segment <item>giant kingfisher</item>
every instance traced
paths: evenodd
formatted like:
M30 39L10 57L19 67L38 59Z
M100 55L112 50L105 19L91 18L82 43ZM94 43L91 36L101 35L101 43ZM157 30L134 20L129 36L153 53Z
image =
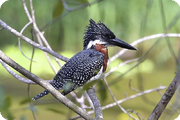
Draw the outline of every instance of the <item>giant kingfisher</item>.
M137 49L125 42L117 38L116 37L112 31L106 27L106 25L101 22L97 23L91 19L89 20L90 24L87 27L86 31L84 35L84 47L83 51L79 52L66 62L58 72L53 79L52 85L55 89L59 90L63 89L62 94L65 95L83 85L89 80L94 78L98 75L104 73L107 67L108 55L108 51L107 47L110 46L116 46L132 50L137 50ZM47 89L34 97L33 100L36 100L48 94L49 92Z

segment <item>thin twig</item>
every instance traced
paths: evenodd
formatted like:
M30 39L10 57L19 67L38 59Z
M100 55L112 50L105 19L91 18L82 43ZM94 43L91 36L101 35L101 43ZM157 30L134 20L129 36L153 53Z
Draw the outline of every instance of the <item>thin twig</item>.
M29 60L32 60L24 54L21 48L20 36L19 38L18 36L18 44L21 54ZM21 35L25 29L31 24L32 24L32 21L29 22L24 26L20 32Z
M90 6L90 3L82 4L78 6L72 8L68 7L68 6L65 0L61 0L65 9L69 12L73 11L87 7L89 4Z
M113 99L118 107L126 114L133 119L136 120L136 118L135 118L124 109L117 101L110 89L106 80L106 78L104 78L104 83L105 81L106 87L107 87L110 94Z
M32 49L31 62L30 60L29 70L31 73L32 69L33 62L32 59L33 61L35 51L35 47L33 45L32 47L34 49ZM30 89L31 84L28 84L27 93L28 91L28 98L30 99L31 98ZM35 120L38 120L35 113L33 109L30 109ZM30 104L31 108L35 106L34 105L33 106L32 101L29 101L29 106ZM32 33L31 36L32 34L32 39L34 42L34 37ZM32 31L31 30L31 32L32 32Z
M25 0L22 0L23 7L26 14L30 22L31 21L32 23L32 19L30 14L26 5Z
M160 4L159 2L160 6L160 8L159 6L160 10L162 19L162 22L161 22L163 26L164 30L164 33L167 34L168 32L168 27L166 25L166 17L164 11L163 1L161 0L159 0ZM166 41L168 48L176 63L177 65L178 63L178 61L173 49L172 45L171 45L169 37L166 37Z
M142 92L140 90L136 89L131 86L132 78L129 80L129 88L134 91L139 92L137 93Z
M5 69L14 77L22 82L29 84L36 84L36 83L29 79L24 78L17 74L8 67L8 65L5 65L7 64L0 59L0 62ZM46 82L51 83L52 83L52 80L45 80Z
M136 114L137 117L138 115L139 120L145 120L143 116L139 113L134 111L135 110L130 109L126 110L129 112L130 111L132 113Z
M152 89L146 90L136 94L130 96L120 100L118 100L117 103L116 103L115 102L102 107L102 110L105 110L118 105L117 104L118 103L119 104L124 103L122 102L127 102L129 100L142 96L150 93L155 92L166 89L166 86L159 86L159 87ZM77 116L71 119L72 120L79 118L79 116ZM94 113L94 111L90 111L87 113L92 114Z
M135 59L128 60L123 62L124 63L121 63L115 67L110 69L105 75L105 77L109 76L109 75L120 67L121 67L128 64L129 63L137 61L139 58L135 58Z
M66 1L64 0L65 2L63 2L63 0L62 1L62 2L65 9L69 8L68 9L67 11L66 11L58 17L57 18L50 21L39 30L42 30L48 27L61 19L67 15L72 12L72 9L74 11L85 8L86 7L89 5L90 6L98 2L104 1L102 0L95 0L87 4L83 4L79 6L71 8L65 6L67 6L66 2L65 4Z
M37 48L50 54L55 57L60 59L64 61L67 61L69 59L55 52L54 51L47 48L36 43L30 39L25 36L21 34L17 31L9 26L4 22L0 19L0 24L1 26L9 31L18 37L19 37L26 42Z
M180 34L172 33L167 34L161 33L163 34L157 34L149 36L143 37L145 38L141 38L137 40L136 40L132 43L130 44L133 46L134 46L142 42L153 39L157 38L172 37L180 37ZM108 64L116 59L127 51L127 49L124 49L120 51L119 52L109 59Z
M152 92L153 92L166 89L166 87L164 86L159 86L159 87L152 89L146 90L142 92L138 93L134 95L132 95L123 99L117 101L117 103L116 103L115 102L107 105L103 107L102 106L102 110L103 110L116 106L118 102L119 105L120 104L127 101L135 98L143 95L148 94ZM87 113L91 114L95 112L94 111L90 111Z
M30 2L31 15L32 17L33 27L35 31L35 33L38 33L36 35L40 36L41 39L39 39L39 41L42 40L45 44L47 48L49 48L51 51L52 49L44 36L37 26L34 13L33 5L32 0L29 0ZM57 58L53 57L60 67L61 67L61 64L59 62ZM50 64L55 73L57 73L55 70L55 69L52 65L52 63ZM43 46L42 43L41 45ZM37 38L39 38L38 36ZM50 60L49 62L51 62Z
M79 99L73 91L71 92L70 93L72 97L73 95L73 99L74 97L76 101L80 104L81 108L83 108L85 111L85 107L86 109L87 107L85 104L85 98L83 94Z
M27 90L28 94L28 98L30 99L30 84L28 84ZM38 120L35 113L33 109L30 109L35 120ZM34 106L30 100L29 104L31 107L35 107Z

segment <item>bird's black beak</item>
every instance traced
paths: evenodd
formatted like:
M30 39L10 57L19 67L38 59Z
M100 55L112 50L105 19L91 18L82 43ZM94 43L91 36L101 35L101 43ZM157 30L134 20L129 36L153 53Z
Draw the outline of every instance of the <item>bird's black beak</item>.
M108 41L109 45L117 46L120 47L132 50L138 50L129 44L117 38L114 39L110 39L112 40Z

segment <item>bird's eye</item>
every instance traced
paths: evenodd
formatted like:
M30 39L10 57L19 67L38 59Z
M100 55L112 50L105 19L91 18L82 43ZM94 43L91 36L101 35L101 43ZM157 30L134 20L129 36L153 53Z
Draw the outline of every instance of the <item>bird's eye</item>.
M115 37L111 35L107 35L105 36L109 39L114 39Z
M110 39L113 37L108 35L107 37Z

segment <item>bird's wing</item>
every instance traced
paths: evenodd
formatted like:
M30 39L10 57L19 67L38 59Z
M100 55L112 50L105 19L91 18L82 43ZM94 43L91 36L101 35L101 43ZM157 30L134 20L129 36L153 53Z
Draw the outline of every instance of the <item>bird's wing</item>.
M100 52L93 49L86 49L88 50L84 50L78 53L69 60L59 71L54 78L53 83L52 85L57 89L64 89L63 92L64 96L65 95L74 90L78 87L84 85L85 83L99 72L103 64L104 59L104 55Z

